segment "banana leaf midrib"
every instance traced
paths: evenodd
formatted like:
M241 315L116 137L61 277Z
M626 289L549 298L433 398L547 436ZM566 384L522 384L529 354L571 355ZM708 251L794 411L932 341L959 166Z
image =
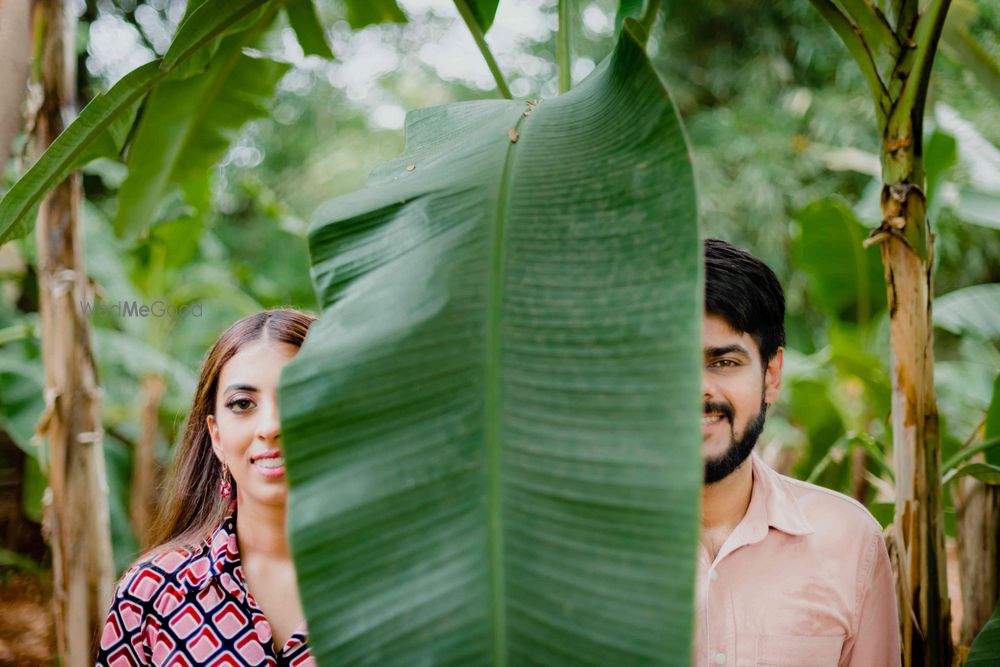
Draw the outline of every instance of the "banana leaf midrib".
M486 367L486 413L487 485L487 505L490 554L491 584L495 666L503 667L507 664L507 652L505 594L502 483L501 407L503 399L501 387L502 316L505 276L505 250L504 245L510 199L513 195L511 181L519 134L530 113L520 115L509 137L497 198L497 211L491 248L490 299L487 316Z

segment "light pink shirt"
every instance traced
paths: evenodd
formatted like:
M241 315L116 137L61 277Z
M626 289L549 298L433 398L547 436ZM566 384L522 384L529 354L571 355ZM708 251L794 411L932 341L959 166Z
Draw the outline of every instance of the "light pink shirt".
M697 590L695 664L699 667L733 666L828 667L892 667L900 665L898 618L892 572L880 525L861 504L839 493L780 475L754 455L752 496L746 514L724 543L714 562L709 562L707 550L701 546Z

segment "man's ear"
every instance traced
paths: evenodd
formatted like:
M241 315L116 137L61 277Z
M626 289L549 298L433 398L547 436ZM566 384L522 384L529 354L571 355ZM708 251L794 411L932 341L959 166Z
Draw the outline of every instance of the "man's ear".
M783 348L779 348L768 362L765 370L764 381L764 400L766 404L770 406L776 402L780 393L783 363Z
M210 414L206 416L206 426L210 436L212 444L212 448L217 458L221 461L223 460L222 456L221 441L217 422L215 420L214 415Z

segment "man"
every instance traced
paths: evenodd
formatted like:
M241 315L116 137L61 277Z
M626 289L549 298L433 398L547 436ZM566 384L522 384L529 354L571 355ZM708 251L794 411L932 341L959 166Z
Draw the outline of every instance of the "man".
M842 494L777 474L751 452L763 428L768 407L777 399L781 383L784 337L784 296L775 274L757 258L723 241L705 241L705 314L703 322L703 444L704 476L696 618L695 664L701 667L716 665L775 665L801 667L882 667L900 665L898 623L893 578L880 526L862 505Z

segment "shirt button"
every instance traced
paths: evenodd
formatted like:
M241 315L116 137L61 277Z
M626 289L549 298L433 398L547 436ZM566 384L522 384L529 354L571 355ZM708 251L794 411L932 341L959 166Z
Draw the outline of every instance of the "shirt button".
M717 572L713 569L709 574L709 578L713 581L717 580L718 576Z
M714 655L714 660L716 664L720 664L721 665L725 663L726 661L726 657L724 653L716 653L715 657Z

